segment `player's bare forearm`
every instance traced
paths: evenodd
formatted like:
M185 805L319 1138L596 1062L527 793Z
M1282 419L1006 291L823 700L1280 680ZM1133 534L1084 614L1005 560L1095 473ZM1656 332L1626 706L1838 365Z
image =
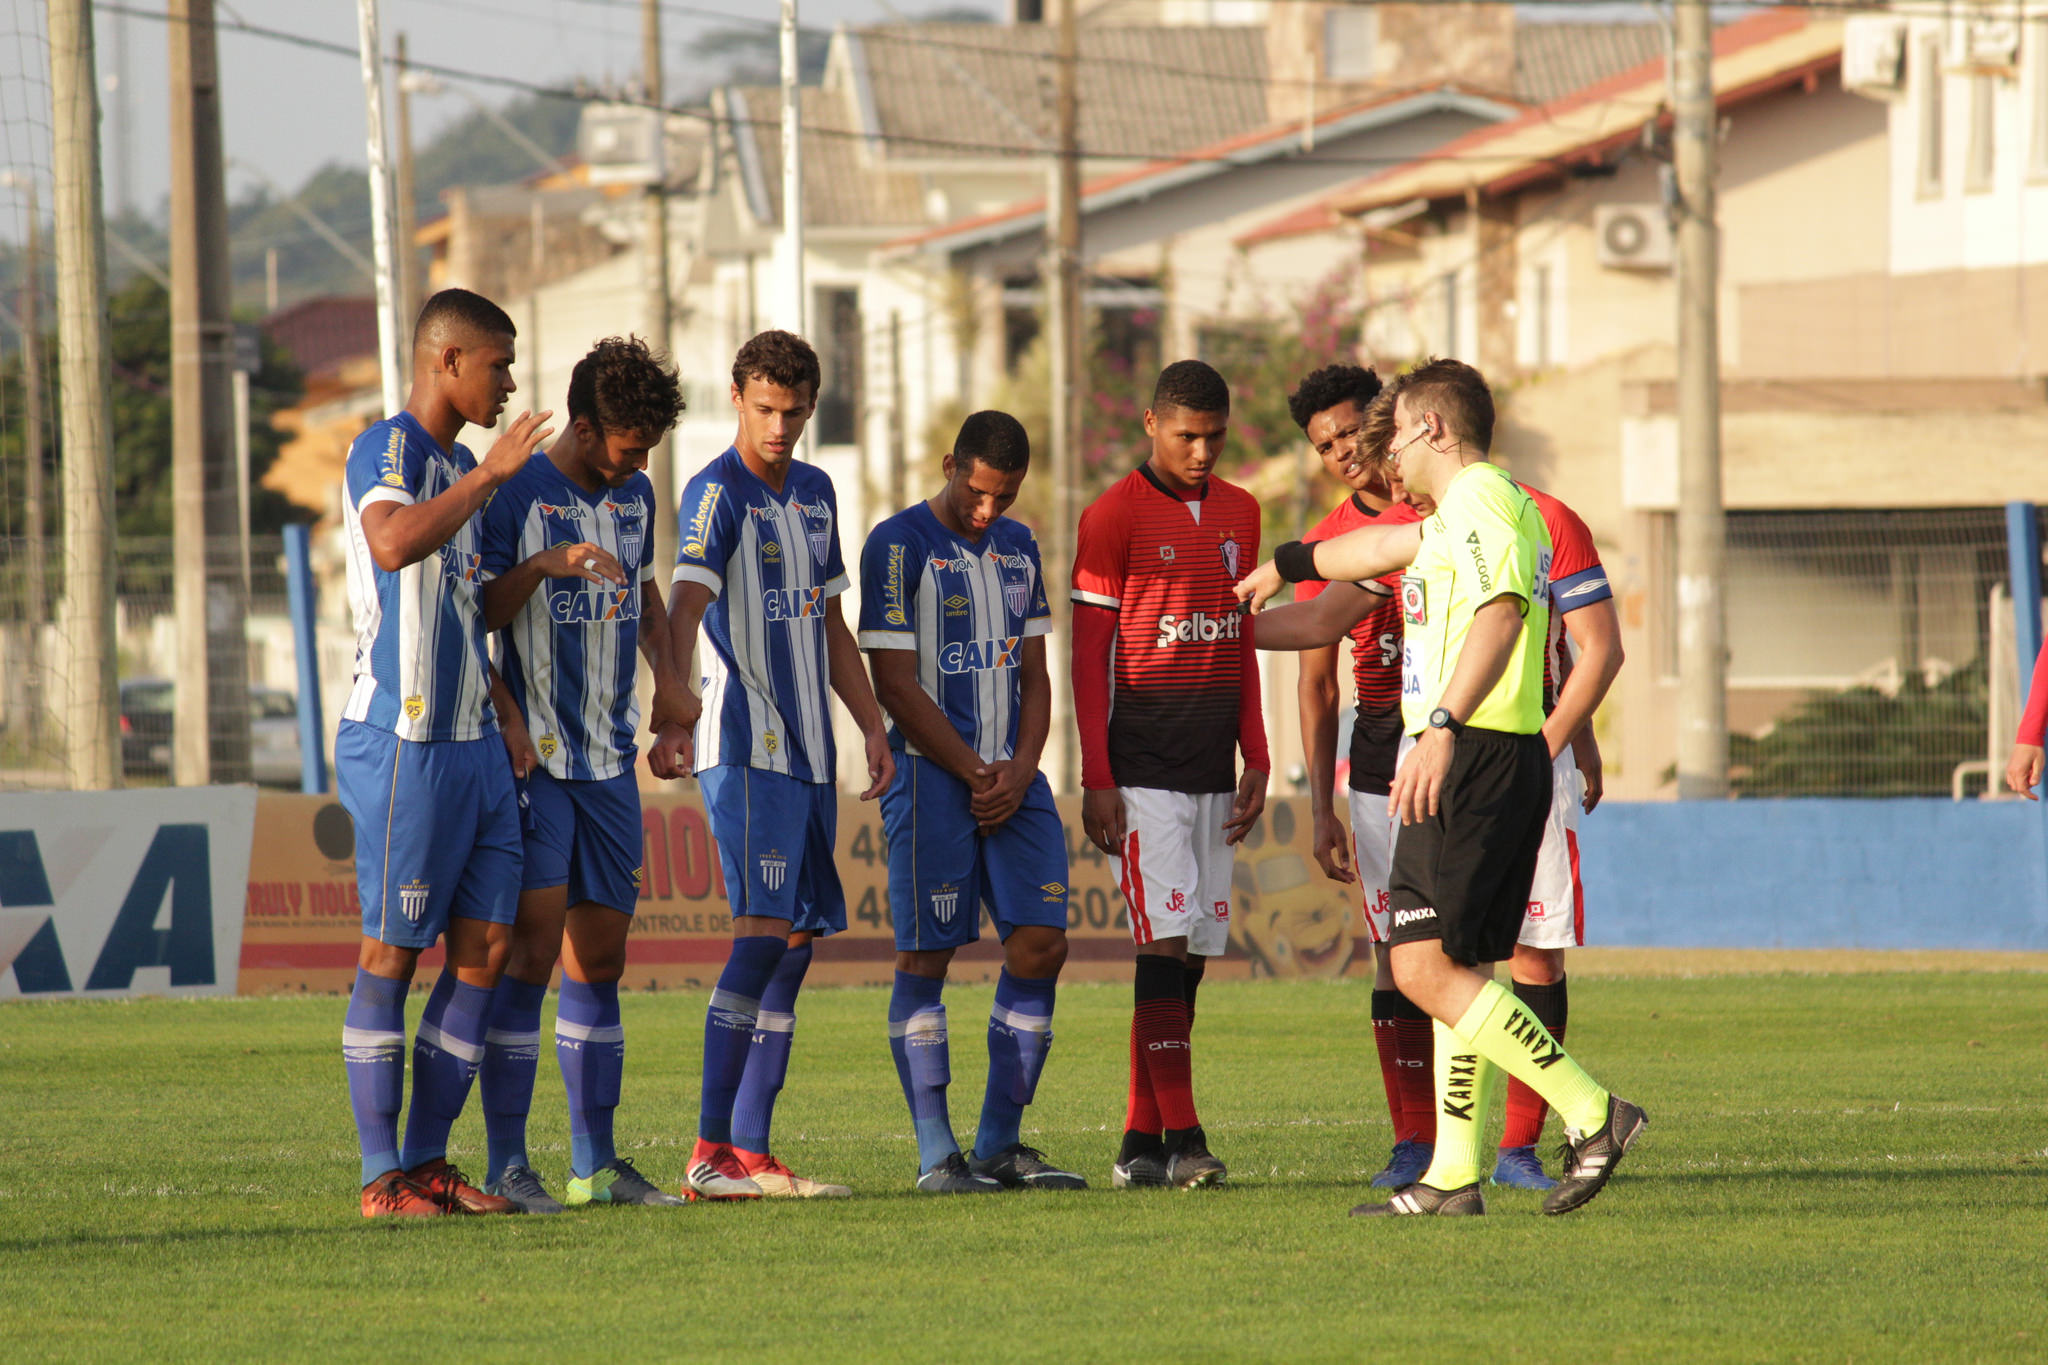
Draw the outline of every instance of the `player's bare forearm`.
M1611 598L1573 611L1564 616L1565 629L1578 653L1564 679L1551 715L1547 719L1542 730L1552 758L1556 757L1590 721L1619 672L1624 658L1618 614Z
M885 727L882 712L861 659L859 648L844 622L838 599L834 598L827 602L825 632L831 686L864 734L870 736L883 733Z
M1023 640L1020 664L1020 705L1018 731L1013 755L1023 765L1034 770L1038 768L1049 733L1051 686L1046 661L1045 637L1036 635Z
M361 509L360 520L366 545L378 567L392 573L422 561L442 548L484 505L501 482L479 465L438 495L424 502L404 504L386 500L370 502Z
M868 655L874 678L874 693L880 705L899 728L908 744L974 789L985 785L975 774L984 763L917 680L917 655L913 649L874 649Z
M686 680L692 678L695 671L692 666L699 628L703 617L713 599L712 590L705 584L690 580L684 580L674 585L674 594L670 601L668 612L668 630L670 649L676 671Z
M646 578L641 581L641 628L639 632L639 648L651 671L657 688L667 684L682 685L684 676L675 659L666 604L656 579Z
M1313 598L1267 609L1252 619L1253 643L1257 649L1269 651L1308 650L1341 643L1350 630L1369 614L1377 602L1376 596L1352 582L1332 583Z
M1337 648L1333 645L1302 653L1297 691L1300 731L1313 811L1318 818L1329 811L1333 799L1336 738L1338 733L1336 666Z
M1454 670L1437 703L1457 719L1466 721L1503 675L1523 625L1521 597L1505 594L1482 605L1474 613Z
M501 735L515 776L524 779L539 762L539 755L533 744L523 716L518 709L509 688L496 668L489 669L489 693L499 721Z
M1327 580L1366 581L1406 568L1413 560L1420 547L1422 522L1383 527L1365 526L1313 545L1316 570Z

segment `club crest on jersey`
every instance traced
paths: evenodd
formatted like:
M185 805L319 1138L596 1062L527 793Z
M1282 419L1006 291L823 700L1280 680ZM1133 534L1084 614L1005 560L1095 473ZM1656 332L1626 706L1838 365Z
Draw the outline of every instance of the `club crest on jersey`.
M639 530L627 531L622 530L620 536L620 557L625 564L632 565L639 562L644 541L644 532Z
M1022 616L1027 609L1029 588L1028 583L1021 581L1006 581L1003 586L1006 603L1011 613Z
M1240 578L1240 545L1234 536L1227 536L1219 542L1219 552L1226 572L1233 582Z
M771 850L758 860L763 883L768 890L773 891L777 890L784 884L788 866L786 857L777 851Z
M1169 544L1164 544L1158 547L1159 558L1163 563L1172 564L1175 559L1175 548Z
M422 716L424 709L424 701L421 695L416 694L405 699L403 703L403 711L407 718L416 721Z
M1402 574L1400 581L1400 599L1403 618L1405 623L1420 626L1428 623L1425 581L1420 575Z
M418 923L426 911L431 889L426 881L416 879L404 883L398 888L401 912L409 922Z
M957 886L947 885L934 891L931 898L933 913L941 924L950 924L958 910L959 891Z

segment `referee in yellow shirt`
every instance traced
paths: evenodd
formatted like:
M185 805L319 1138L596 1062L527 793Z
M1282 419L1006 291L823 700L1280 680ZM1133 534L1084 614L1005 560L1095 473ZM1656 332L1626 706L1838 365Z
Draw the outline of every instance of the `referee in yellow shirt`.
M1486 462L1495 417L1490 392L1478 370L1455 360L1433 360L1394 381L1393 471L1412 492L1436 501L1436 513L1417 525L1362 528L1326 542L1284 544L1238 591L1255 610L1285 582L1315 579L1367 580L1402 567L1404 757L1392 785L1389 810L1402 820L1390 877L1392 965L1397 987L1434 1019L1438 1138L1431 1168L1387 1203L1355 1207L1357 1216L1483 1214L1482 1140L1500 1069L1525 1082L1557 1110L1567 1127L1567 1154L1560 1182L1544 1197L1544 1213L1567 1213L1593 1198L1647 1122L1642 1109L1602 1089L1491 974L1492 964L1511 956L1526 907L1551 795L1550 759L1542 738L1542 652L1547 635L1550 540L1536 504L1502 471Z

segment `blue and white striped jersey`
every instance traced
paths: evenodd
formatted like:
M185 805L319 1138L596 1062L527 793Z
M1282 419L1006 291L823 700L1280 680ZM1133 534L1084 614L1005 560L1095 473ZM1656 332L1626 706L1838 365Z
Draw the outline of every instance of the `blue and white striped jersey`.
M443 546L418 563L390 573L375 565L363 533L360 510L382 500L408 505L436 498L477 465L472 453L459 444L445 454L412 414L403 411L371 426L353 441L345 464L345 527L348 588L358 636L353 686L342 715L412 741L467 741L498 731L488 687L488 658L479 598L481 586L481 515L473 517Z
M828 706L829 670L825 634L826 601L849 588L837 528L836 496L830 478L815 466L793 461L780 495L749 470L732 447L689 480L679 505L679 554L672 583L702 583L715 594L701 625L707 643L702 714L694 739L698 772L722 765L753 767L817 784L835 780L835 754Z
M541 452L496 492L483 517L483 569L492 578L552 546L588 542L609 550L629 577L626 587L574 577L544 579L502 633L501 671L548 773L562 780L606 780L633 769L639 716L635 685L643 582L653 576L649 531L654 504L650 480L640 473L619 488L587 493Z
M1028 528L1008 518L998 518L975 545L956 537L922 501L876 526L868 537L861 558L862 606L858 643L866 650L903 649L917 652L919 683L983 761L1000 761L1013 756L1019 723L1022 641L1049 633L1050 619L1038 547ZM891 745L914 754L919 751L892 725Z

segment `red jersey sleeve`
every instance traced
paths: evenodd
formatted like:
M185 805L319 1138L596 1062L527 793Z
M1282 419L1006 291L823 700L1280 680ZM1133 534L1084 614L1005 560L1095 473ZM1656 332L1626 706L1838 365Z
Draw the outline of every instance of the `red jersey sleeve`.
M2028 697L2018 729L2017 743L2038 746L2044 743L2044 733L2048 733L2048 641L2044 641L2044 646L2034 665Z
M1256 650L1252 645L1251 634L1247 629L1245 636L1240 684L1239 745L1246 769L1254 769L1270 774L1271 763L1261 701L1261 682Z
M1075 715L1082 760L1082 786L1085 791L1114 787L1108 748L1108 724L1111 691L1110 668L1117 632L1117 614L1108 608L1077 601L1072 612L1071 667Z
M1127 571L1130 529L1123 501L1111 495L1104 495L1083 512L1077 528L1072 588L1072 601L1115 611L1121 606Z

